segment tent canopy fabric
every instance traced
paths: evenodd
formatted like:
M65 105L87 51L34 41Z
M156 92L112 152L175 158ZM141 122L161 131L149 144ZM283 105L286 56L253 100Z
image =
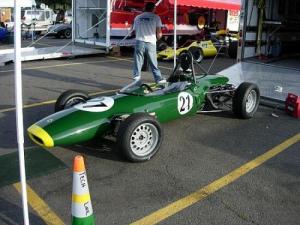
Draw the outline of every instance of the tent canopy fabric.
M0 0L0 8L14 8L14 0ZM20 2L20 6L23 7L31 7L35 5L36 5L36 1L34 0L23 0L21 1Z
M235 10L239 11L241 7L241 0L177 0L177 5L180 6L188 6L193 7L210 8L215 9L230 10ZM169 0L170 5L171 4L174 4L174 0Z

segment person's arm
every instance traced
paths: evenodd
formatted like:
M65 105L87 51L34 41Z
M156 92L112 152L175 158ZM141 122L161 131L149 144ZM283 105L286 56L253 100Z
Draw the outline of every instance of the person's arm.
M161 31L162 24L161 20L159 16L157 16L157 21L156 32L156 36L157 40L160 40L162 36L162 29Z
M161 27L157 27L156 30L156 36L157 40L160 40L162 36L162 32Z

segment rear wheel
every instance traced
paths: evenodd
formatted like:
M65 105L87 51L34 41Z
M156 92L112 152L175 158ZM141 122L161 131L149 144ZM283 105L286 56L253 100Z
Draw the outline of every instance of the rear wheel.
M65 109L70 108L75 105L82 102L86 102L89 98L88 94L87 93L75 90L69 90L62 93L57 100L55 104L55 112L57 112Z
M260 97L260 93L257 85L256 85L252 83L245 82L241 84L240 84L236 91L235 92L233 99L233 111L237 116L241 118L246 119L253 117L257 110L259 103Z
M71 29L67 29L63 32L65 33L63 34L65 38L70 39L72 37L72 33Z
M168 46L168 45L165 41L161 40L160 40L158 41L157 42L157 51L161 51L166 49Z
M161 145L163 136L162 131L163 133L160 123L153 117L148 114L144 113L135 113L130 116L124 121L121 124L117 134L117 145L124 155L128 160L136 162L140 162L148 160L155 155Z

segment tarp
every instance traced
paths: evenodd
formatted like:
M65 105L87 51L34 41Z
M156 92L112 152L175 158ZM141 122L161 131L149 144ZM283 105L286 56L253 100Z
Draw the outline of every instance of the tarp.
M177 0L177 5L180 6L187 6L194 7L209 8L215 9L230 10L240 10L241 6L241 0ZM169 0L170 4L174 4L174 0Z
M0 8L14 8L14 0L0 0ZM20 6L23 7L33 7L31 6L36 5L36 1L34 0L23 0L21 1L20 2Z

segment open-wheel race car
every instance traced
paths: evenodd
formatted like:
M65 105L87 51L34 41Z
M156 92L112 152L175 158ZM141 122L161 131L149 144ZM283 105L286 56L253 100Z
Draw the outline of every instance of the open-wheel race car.
M164 85L143 83L139 80L125 87L114 95L91 98L84 92L70 90L61 94L55 104L55 113L39 121L28 128L28 134L35 143L46 148L76 144L107 135L115 135L118 148L128 160L137 162L148 160L156 154L162 144L163 134L161 123L196 114L198 112L213 112L223 110L232 110L237 117L246 119L253 117L259 105L260 93L257 85L245 82L236 87L228 83L229 79L225 76L215 75L210 75L206 73L196 74L192 54L186 53L180 56L176 66Z
M210 40L206 41L202 41L188 40L182 46L177 49L176 50L176 56L178 57L182 54L186 54L189 50L193 55L194 59L197 63L201 62L204 57L212 57L217 55L217 50L212 41ZM171 47L167 47L167 48L157 53L157 59L160 60L170 60L174 58L174 49Z

